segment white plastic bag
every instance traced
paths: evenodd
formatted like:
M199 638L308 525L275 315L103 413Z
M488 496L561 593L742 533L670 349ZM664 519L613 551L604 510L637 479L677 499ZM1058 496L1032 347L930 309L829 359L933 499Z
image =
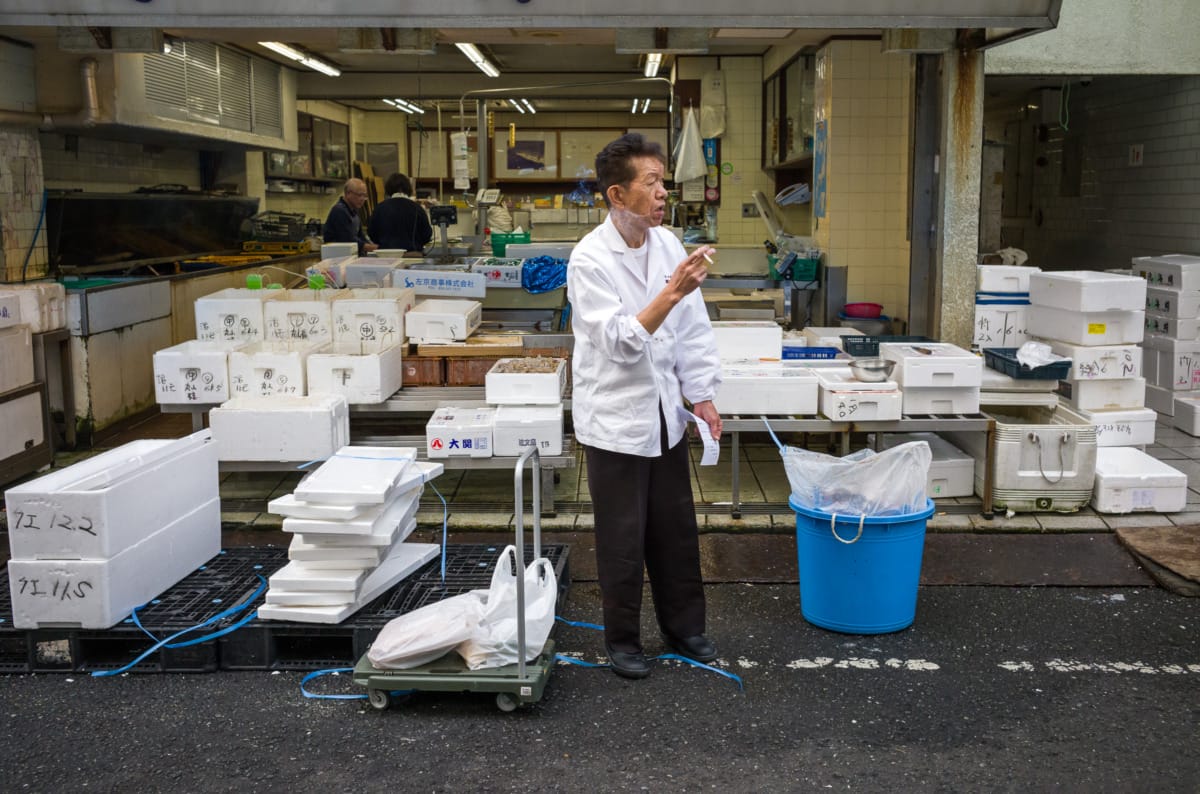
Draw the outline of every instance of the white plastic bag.
M509 545L504 551L497 562L486 598L483 615L476 632L458 646L458 651L471 670L516 664L519 656L517 606L517 588L518 576L514 569L516 557L515 547ZM534 560L521 575L525 593L525 636L526 662L532 661L540 655L554 623L557 588L553 567L545 557Z
M928 444L924 441L908 442L875 454L872 450L862 450L841 458L792 447L784 447L781 452L794 499L803 507L831 514L873 517L914 513L926 508L926 487L932 455Z
M682 130L674 153L676 162L673 178L675 182L683 182L706 176L709 171L705 160L699 128L694 109L688 108L685 113Z
M368 658L377 669L407 669L434 661L452 650L477 632L484 612L483 591L473 591L437 602L397 617L386 624L368 651Z

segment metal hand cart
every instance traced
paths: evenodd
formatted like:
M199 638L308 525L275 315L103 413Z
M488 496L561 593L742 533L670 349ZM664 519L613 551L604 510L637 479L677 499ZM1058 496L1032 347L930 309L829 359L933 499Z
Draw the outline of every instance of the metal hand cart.
M381 711L391 707L393 691L496 692L496 705L501 711L512 712L520 706L534 703L540 700L555 663L555 642L549 638L540 655L532 661L526 662L524 563L524 517L523 476L526 461L532 459L533 508L533 559L541 558L541 493L540 458L536 448L529 448L516 462L514 474L516 565L512 566L518 578L517 597L518 648L522 649L516 664L471 671L457 652L452 651L432 662L411 669L391 670L375 668L365 653L353 670L353 682L367 688L369 705Z

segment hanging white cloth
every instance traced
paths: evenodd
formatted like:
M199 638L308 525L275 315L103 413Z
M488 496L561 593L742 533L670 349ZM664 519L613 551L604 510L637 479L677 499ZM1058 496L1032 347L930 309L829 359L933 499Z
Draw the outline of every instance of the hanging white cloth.
M694 109L689 107L685 112L682 130L674 153L676 166L673 179L678 183L687 181L705 176L708 170L704 155L699 128Z

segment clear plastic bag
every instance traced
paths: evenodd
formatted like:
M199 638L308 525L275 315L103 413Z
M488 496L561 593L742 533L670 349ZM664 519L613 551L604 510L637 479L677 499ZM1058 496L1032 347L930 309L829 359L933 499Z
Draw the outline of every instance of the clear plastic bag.
M907 514L926 509L926 487L932 454L928 444L924 440L906 443L875 454L872 450L862 450L841 458L792 447L781 447L781 454L795 501L801 506L830 514L874 517Z
M386 624L368 651L368 658L375 667L381 669L409 669L438 659L478 632L484 613L484 591L473 591L442 600L397 617Z
M525 640L526 662L534 661L541 653L554 623L557 592L556 577L552 566L546 558L538 558L522 571L514 569L516 549L510 545L504 551L497 562L478 629L456 649L471 670L504 666L517 663L520 650L517 613L517 582L523 582L525 597Z

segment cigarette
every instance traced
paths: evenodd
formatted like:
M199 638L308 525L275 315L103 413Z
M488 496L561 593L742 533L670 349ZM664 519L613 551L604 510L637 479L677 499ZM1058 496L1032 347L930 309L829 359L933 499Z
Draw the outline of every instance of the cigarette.
M707 254L709 253L703 253L702 255L704 259L708 262L709 265L713 265L714 263L713 259Z

